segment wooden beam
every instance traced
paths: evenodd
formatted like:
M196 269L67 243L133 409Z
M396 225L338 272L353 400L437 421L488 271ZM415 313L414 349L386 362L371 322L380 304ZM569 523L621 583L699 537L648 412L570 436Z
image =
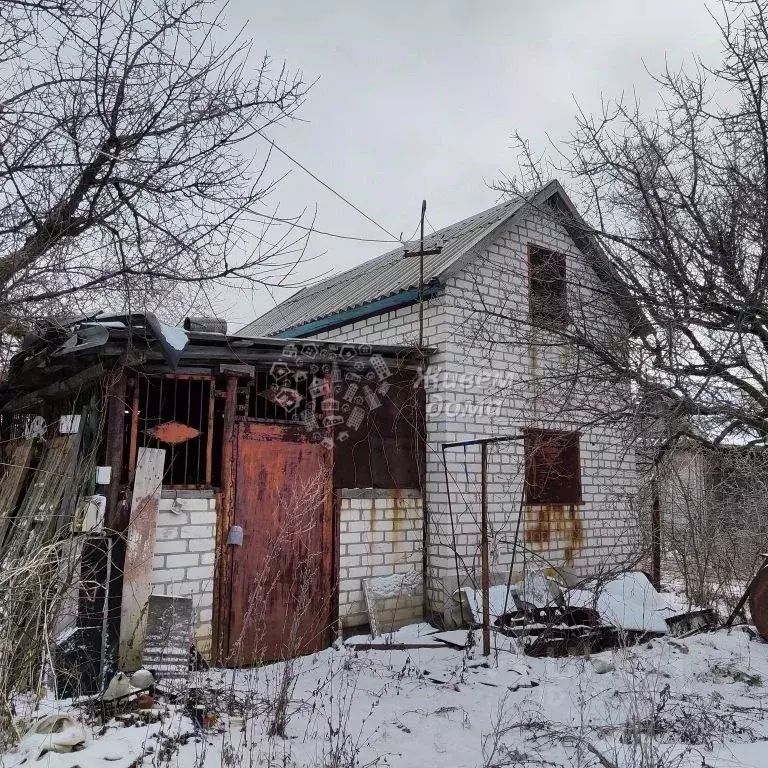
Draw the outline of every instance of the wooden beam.
M660 498L658 478L655 471L651 481L652 493L651 535L652 547L652 582L655 589L660 590L661 586L661 515Z
M133 385L129 442L128 473L128 482L131 483L135 474L138 445L138 433L140 404L139 400L140 396L140 387L138 375L133 380Z
M146 622L146 613L150 594L158 510L164 471L165 449L139 448L129 525L126 538L126 549L123 576L119 646L119 664L121 669L134 670L140 666Z
M128 516L120 501L123 467L127 375L123 370L117 376L116 380L111 382L105 397L106 405L107 421L104 464L111 466L111 477L109 486L107 490L107 502L105 518L105 528L122 534L128 524Z
M209 386L208 417L206 440L205 482L208 486L212 486L213 472L213 466L214 423L215 403L215 381L211 378Z
M223 418L221 480L221 503L217 508L216 558L214 594L218 598L214 601L213 630L213 645L212 656L215 663L220 665L224 664L229 653L229 634L231 595L232 561L230 549L227 543L230 528L234 522L234 469L235 455L234 451L236 437L235 426L238 376L228 376L227 381Z
M4 413L11 413L28 410L39 407L45 401L60 398L78 390L85 384L104 376L105 370L103 364L99 363L77 373L64 381L55 382L38 390L20 396L5 404L0 411Z

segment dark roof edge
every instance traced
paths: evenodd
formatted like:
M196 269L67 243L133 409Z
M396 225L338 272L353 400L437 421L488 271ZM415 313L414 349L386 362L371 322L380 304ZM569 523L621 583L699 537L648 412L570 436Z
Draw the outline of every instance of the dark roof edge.
M380 315L406 306L410 306L419 302L419 288L412 288L351 308L278 332L271 338L300 338L346 326L363 319ZM439 294L442 289L442 283L433 282L424 286L423 297L429 299Z

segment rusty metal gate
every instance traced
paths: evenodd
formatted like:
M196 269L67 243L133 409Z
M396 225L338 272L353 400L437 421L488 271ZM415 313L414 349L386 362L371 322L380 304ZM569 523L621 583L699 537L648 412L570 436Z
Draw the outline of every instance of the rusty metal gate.
M327 447L309 441L306 432L295 427L243 422L236 426L234 493L234 525L243 529L242 545L230 546L232 562L228 625L228 664L239 666L289 658L315 651L327 646L330 640L332 594L333 512L331 458Z

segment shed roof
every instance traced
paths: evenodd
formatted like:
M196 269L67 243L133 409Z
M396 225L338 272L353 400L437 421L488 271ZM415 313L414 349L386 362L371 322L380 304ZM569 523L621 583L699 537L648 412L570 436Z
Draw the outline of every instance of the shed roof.
M87 382L101 377L115 366L123 365L149 373L214 373L244 366L270 366L277 361L299 366L324 365L352 366L356 355L378 355L397 368L417 368L433 350L399 346L307 341L278 338L264 338L194 330L165 325L150 313L134 313L114 315L95 313L91 315L42 323L25 338L18 353L12 357L5 378L0 384L0 412L18 410L80 387Z

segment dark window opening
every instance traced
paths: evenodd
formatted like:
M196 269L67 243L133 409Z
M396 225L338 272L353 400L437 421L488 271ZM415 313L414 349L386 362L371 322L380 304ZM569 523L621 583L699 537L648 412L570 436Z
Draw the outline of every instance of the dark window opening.
M563 327L567 321L566 258L565 254L531 245L529 249L530 269L530 309L532 322L536 325Z
M129 409L126 414L126 433L125 448L129 474L134 471L138 447L164 448L166 452L163 486L175 487L202 487L219 485L220 470L213 449L213 435L217 410L212 378L199 376L151 376L139 375L135 381Z
M579 444L579 433L532 429L525 432L525 483L526 501L530 504L576 504L582 502Z
M277 363L269 370L257 370L253 381L244 394L245 398L241 405L248 417L265 423L294 424L307 422L308 414L316 416L320 413L319 405L324 395L323 374L315 375L306 370Z

